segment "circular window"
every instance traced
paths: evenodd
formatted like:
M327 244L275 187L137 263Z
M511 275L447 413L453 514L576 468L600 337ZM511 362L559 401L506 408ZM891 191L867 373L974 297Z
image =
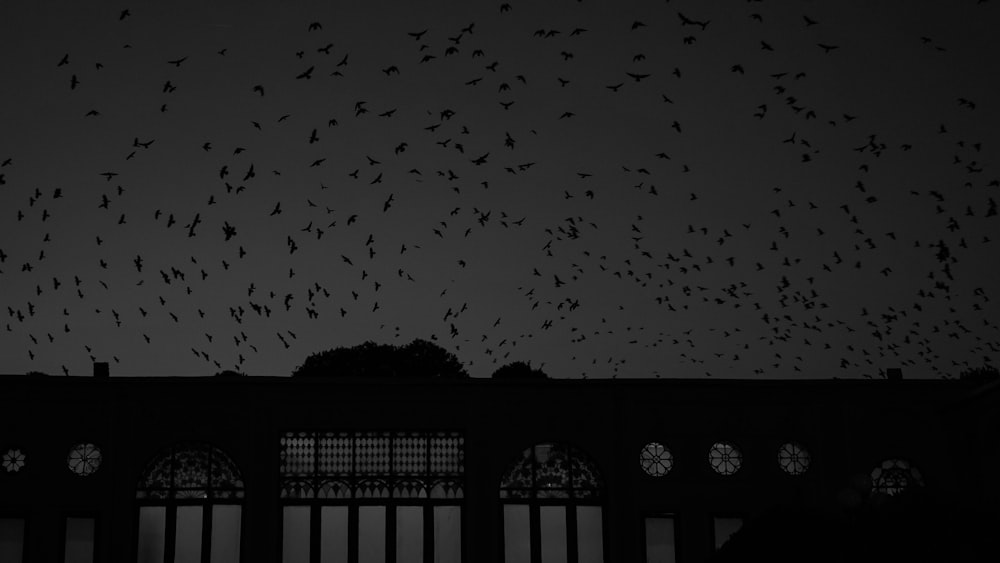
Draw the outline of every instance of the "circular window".
M8 473L15 473L20 471L24 467L26 456L20 449L10 449L3 455L2 462L2 468Z
M806 472L809 466L811 459L809 452L798 443L789 442L780 446L778 453L778 463L782 470L791 475L800 475Z
M99 469L102 459L102 455L100 449L95 445L91 443L83 443L73 446L67 457L68 468L74 473L80 476L87 476L92 474Z
M709 461L712 467L718 474L727 476L735 474L740 468L742 464L742 453L736 446L730 443L722 442L714 444L710 450L709 455Z
M672 469L673 463L673 456L669 449L657 442L650 442L642 450L640 454L640 463L643 470L650 476L657 477L665 475Z

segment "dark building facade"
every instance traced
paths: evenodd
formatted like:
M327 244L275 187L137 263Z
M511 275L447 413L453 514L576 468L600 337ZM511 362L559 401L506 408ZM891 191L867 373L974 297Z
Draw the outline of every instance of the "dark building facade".
M996 505L1000 492L992 475L997 464L997 385L947 381L867 381L366 379L250 377L158 378L8 376L0 380L4 419L0 424L0 560L50 563L77 562L490 563L696 562L709 560L730 535L776 506L849 507L919 488L940 499L978 498Z

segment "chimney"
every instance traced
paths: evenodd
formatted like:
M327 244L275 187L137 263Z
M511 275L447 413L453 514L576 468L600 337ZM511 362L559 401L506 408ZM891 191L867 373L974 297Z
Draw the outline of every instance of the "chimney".
M886 368L886 378L889 380L902 380L902 372L901 368Z
M109 378L109 366L108 362L93 362L93 378Z

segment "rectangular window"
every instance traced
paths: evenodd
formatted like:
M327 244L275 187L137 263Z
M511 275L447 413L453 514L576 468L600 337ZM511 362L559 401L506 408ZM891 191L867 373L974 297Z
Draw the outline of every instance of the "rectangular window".
M65 530L64 563L93 563L95 544L95 518L74 518L66 518Z
M433 510L434 526L434 563L461 563L461 506L435 506Z
M598 506L577 506L577 529L578 563L603 563L603 533L602 508Z
M567 543L567 523L565 506L539 506L542 563L567 563L568 554Z
M348 563L348 506L322 506L321 511L321 563Z
M204 511L202 506L178 506L176 510L175 563L200 563L201 559L202 535L202 520Z
M240 563L241 511L242 507L238 505L214 505L212 509L211 554L211 563Z
M386 506L358 506L358 563L384 563L386 556Z
M531 556L530 537L529 505L504 504L504 543L505 563L530 563Z
M423 543L424 535L423 506L397 506L396 511L396 563L423 563Z
M285 506L283 510L283 532L282 559L283 563L309 563L310 531L310 506Z
M714 541L716 550L720 549L729 539L735 533L742 527L743 519L736 517L714 517Z
M25 520L21 518L0 518L0 561L18 563L22 563L24 540Z
M644 518L645 531L646 563L676 563L675 522L673 515L659 515Z
M163 563L165 542L166 506L142 506L139 512L139 525L137 563Z

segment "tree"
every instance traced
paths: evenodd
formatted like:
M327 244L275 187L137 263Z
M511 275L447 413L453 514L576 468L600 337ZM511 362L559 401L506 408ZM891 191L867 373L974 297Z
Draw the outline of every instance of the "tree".
M377 344L370 341L351 347L339 347L310 355L293 373L292 376L319 377L418 377L469 378L468 374L455 355L435 344L421 339L416 339L407 345L402 347L388 344Z
M982 367L970 368L963 371L958 376L959 380L970 381L974 381L979 383L983 383L1000 379L1000 373L995 366L983 365Z
M213 375L216 377L242 377L246 375L246 374L232 370L223 370Z
M544 372L539 369L534 369L526 362L516 361L500 367L490 376L494 379L547 379L548 377Z

